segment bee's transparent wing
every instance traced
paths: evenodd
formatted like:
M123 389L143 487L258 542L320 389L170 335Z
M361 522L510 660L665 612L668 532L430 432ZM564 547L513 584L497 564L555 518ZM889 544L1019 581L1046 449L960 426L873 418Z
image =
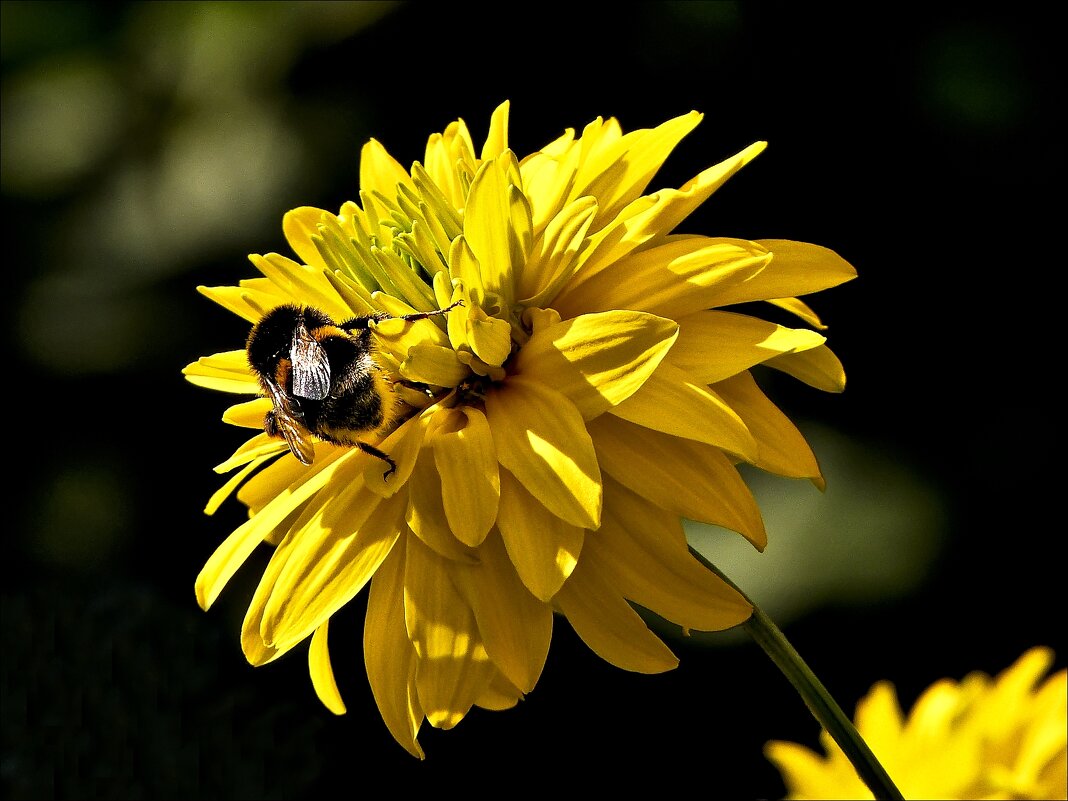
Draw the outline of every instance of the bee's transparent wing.
M331 372L329 361L324 347L308 333L301 324L294 332L290 353L291 365L292 392L296 397L314 400L321 400L327 397L330 389Z

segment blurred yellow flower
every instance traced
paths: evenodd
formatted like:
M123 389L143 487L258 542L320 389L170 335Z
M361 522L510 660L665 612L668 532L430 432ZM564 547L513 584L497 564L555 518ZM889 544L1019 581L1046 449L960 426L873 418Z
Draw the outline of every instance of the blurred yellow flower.
M980 672L969 674L959 683L943 678L924 691L906 719L899 705L892 683L879 682L857 706L855 725L906 799L1066 799L1068 788L1068 671L1062 670L1038 684L1053 663L1054 653L1046 648L1033 648L994 679ZM860 799L873 797L836 744L825 731L820 734L825 756L794 743L778 741L768 743L764 752L782 773L790 799Z
M752 611L746 600L688 554L681 517L725 526L762 549L767 539L757 504L735 468L738 461L823 486L817 461L799 432L759 389L748 368L764 363L825 391L841 391L845 377L813 310L795 297L849 281L856 272L831 250L805 243L672 234L676 226L765 146L759 142L676 188L643 194L666 157L703 116L693 111L653 128L624 134L616 120L599 118L520 160L508 147L508 103L493 112L486 141L477 151L463 120L428 138L424 161L405 169L374 139L361 150L359 199L334 213L303 207L284 215L283 229L300 262L275 254L249 257L263 276L200 291L254 325L281 304L316 308L334 324L372 315L374 380L391 397L389 414L362 442L387 455L395 470L367 451L315 439L301 464L283 440L262 431L290 386L229 408L223 420L260 431L216 470L238 472L209 500L209 514L234 490L251 515L209 558L195 585L200 605L208 609L240 565L262 543L276 546L243 623L242 646L251 664L264 665L311 636L310 669L315 690L331 711L344 712L328 658L327 621L370 582L364 637L366 671L384 720L402 747L422 758L417 735L423 720L443 729L456 725L473 706L507 709L534 688L547 654L556 611L599 656L624 669L649 673L672 669L678 660L630 605L636 603L687 629L720 630L743 622ZM202 358L184 371L191 382L218 390L260 396L266 393L242 349ZM792 328L720 308L765 299L811 326ZM314 401L294 399L296 430L315 413Z

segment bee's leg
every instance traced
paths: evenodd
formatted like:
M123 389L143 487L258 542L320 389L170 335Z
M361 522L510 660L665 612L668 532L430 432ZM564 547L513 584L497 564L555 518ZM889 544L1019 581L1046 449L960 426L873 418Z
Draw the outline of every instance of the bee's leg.
M281 435L278 427L274 409L272 409L266 413L264 420L264 430L267 435L271 437L280 437Z
M406 321L414 321L428 318L433 316L444 315L455 307L463 305L463 300L457 300L445 308L427 312L416 313L394 317L388 316L384 319L398 319Z
M395 319L406 321L416 321L444 314L456 307L463 305L463 300L458 300L445 308L427 312L421 312L405 315L396 316L381 312L370 315L352 318L341 323L340 327L346 330L357 330L369 328L371 322Z
M383 479L387 479L391 474L395 472L397 466L394 460L387 454L371 445L358 440L355 444L361 450L366 453L384 461L389 465L389 469L383 474Z

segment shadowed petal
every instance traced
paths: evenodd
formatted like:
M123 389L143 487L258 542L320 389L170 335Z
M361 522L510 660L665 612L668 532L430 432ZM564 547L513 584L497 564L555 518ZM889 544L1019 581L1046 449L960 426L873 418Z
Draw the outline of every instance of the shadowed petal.
M449 576L446 561L415 538L408 538L404 582L404 608L407 630L418 657L416 684L420 702L429 723L438 728L451 729L463 718L488 685L495 671L479 635L474 615L457 591Z
M584 528L596 528L599 524L601 505L600 473L591 441L583 420L574 404L562 394L534 380L516 375L504 385L496 386L487 394L485 402L486 412L501 465L511 472L527 490L555 515L572 524Z
M500 472L501 494L498 524L509 556L523 582L534 596L546 602L550 600L574 569L579 559L584 537L583 529L557 517L532 496L512 474L502 468Z
M653 633L601 570L595 560L584 559L554 599L554 603L566 617L582 640L603 659L620 668L641 673L658 673L676 668L678 660L662 641Z
M601 529L585 544L584 559L591 559L608 581L627 598L687 629L715 631L738 625L748 618L752 609L740 594L702 565L689 553L679 519L666 517L661 510L608 478L605 483L606 510Z
M671 513L693 520L722 526L742 534L761 551L766 545L767 537L760 510L749 489L732 463L718 448L702 443L669 435L636 425L610 415L605 415L588 424L603 471L626 487Z
M477 565L451 565L451 574L458 590L472 610L489 657L517 692L528 692L533 689L544 666L551 638L553 614L550 605L536 598L522 583L499 535L493 533L479 549Z
M396 740L412 755L424 759L424 753L416 738L424 716L415 685L417 657L405 626L404 593L405 555L408 536L390 554L376 572L370 587L364 626L363 647L365 667L374 697L385 724Z

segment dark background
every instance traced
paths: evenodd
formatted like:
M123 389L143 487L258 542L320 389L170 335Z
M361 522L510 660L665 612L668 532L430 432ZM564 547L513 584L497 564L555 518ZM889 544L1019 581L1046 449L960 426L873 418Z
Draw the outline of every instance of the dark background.
M850 380L839 397L770 376L771 393L811 437L830 481L826 495L783 479L753 482L768 511L769 552L729 570L771 613L848 712L876 679L893 679L906 706L934 679L1003 670L1031 645L1052 645L1064 667L1060 489L1059 353L1050 301L1063 290L1063 52L1052 18L1032 5L689 3L472 5L463 3L92 4L3 2L3 181L7 511L3 553L2 782L7 798L302 797L335 789L359 796L383 781L405 790L626 789L647 778L668 789L697 782L709 796L779 798L784 785L760 751L769 738L816 744L817 727L789 685L754 645L732 634L681 639L664 630L682 665L665 676L630 675L598 660L560 619L541 683L516 710L473 713L452 733L423 729L424 763L394 744L374 708L359 653L362 596L331 626L333 663L350 714L334 719L313 696L302 648L266 669L248 668L237 645L240 620L264 560L253 558L207 615L196 607L192 583L205 559L244 515L235 501L209 519L200 510L221 480L211 471L244 437L218 420L230 398L184 383L179 370L198 356L242 346L248 326L194 292L197 284L230 284L253 274L245 254L287 250L281 214L301 204L333 209L356 195L358 147L373 135L404 165L421 158L427 136L461 116L481 144L494 106L511 99L511 146L521 156L601 114L632 131L697 108L706 115L650 187L675 186L759 138L771 146L683 225L683 232L800 239L834 248L858 268L860 279L812 298Z

